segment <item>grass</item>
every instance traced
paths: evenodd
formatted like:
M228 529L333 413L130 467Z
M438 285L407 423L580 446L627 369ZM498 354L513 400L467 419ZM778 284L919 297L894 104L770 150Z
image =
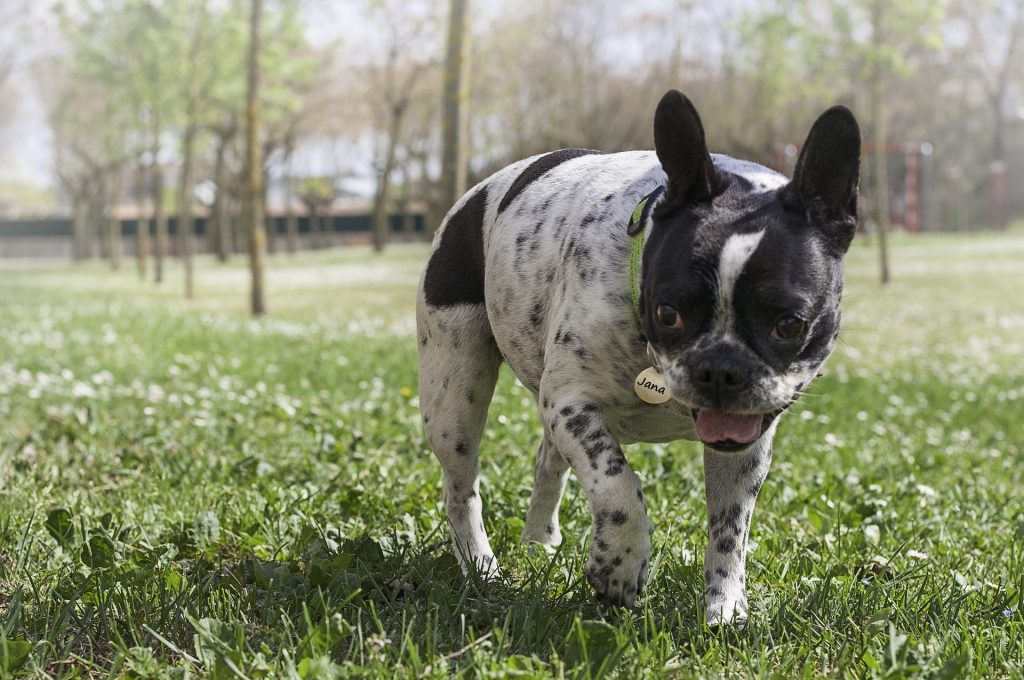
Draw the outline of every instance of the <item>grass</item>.
M532 554L519 543L539 428L528 393L504 372L494 401L482 451L486 523L508 580L492 586L461 579L450 553L440 500L440 478L418 422L412 293L427 250L400 247L381 259L357 249L273 259L270 277L272 317L254 323L245 316L245 272L240 262L224 267L200 261L196 303L183 303L178 269L160 289L95 265L0 263L0 628L0 675L157 678L360 677L695 677L1024 677L1022 456L1024 399L1024 236L1009 234L905 239L893 243L895 282L884 290L874 282L874 251L856 243L850 255L843 342L808 395L783 420L773 469L755 513L749 562L751 621L745 630L710 630L701 623L702 555L706 539L699 447L691 443L630 446L626 453L642 478L656 530L653 569L642 605L634 611L600 609L581 576L589 523L584 499L572 481L562 508L564 544L556 554Z

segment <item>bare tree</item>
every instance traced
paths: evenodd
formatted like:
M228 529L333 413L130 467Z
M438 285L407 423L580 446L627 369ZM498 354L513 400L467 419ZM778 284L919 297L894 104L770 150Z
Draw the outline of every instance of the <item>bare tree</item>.
M447 49L444 71L442 131L443 129L441 183L440 202L445 205L453 205L465 190L467 173L466 112L468 100L469 43L467 26L468 22L469 0L449 0L449 13Z
M262 149L260 141L261 121L260 80L260 39L262 0L252 0L250 22L250 41L248 57L248 78L246 136L246 172L247 176L244 209L249 237L249 260L251 279L251 312L258 317L266 312L264 262L266 254L266 238L263 211L263 176Z
M406 13L398 3L385 3L380 9L388 18L383 60L370 67L372 100L380 122L376 166L377 183L373 206L373 246L379 253L387 243L390 227L388 216L392 176L403 139L403 130L410 108L427 97L421 78L429 69L437 64L436 59L409 46L422 44L430 36L433 25L429 16Z
M872 117L875 166L874 170L876 218L878 231L881 284L888 284L891 278L888 249L888 234L890 227L889 183L888 170L887 128L884 86L885 71L882 58L876 55L886 46L885 31L885 0L873 0L872 11L872 43L876 51L871 82Z

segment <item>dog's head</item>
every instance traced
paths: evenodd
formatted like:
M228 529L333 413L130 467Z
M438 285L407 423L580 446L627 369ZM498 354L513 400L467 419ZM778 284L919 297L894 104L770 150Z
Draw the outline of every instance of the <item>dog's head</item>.
M840 106L829 109L818 118L803 145L792 181L758 165L709 155L700 118L688 98L674 90L662 98L655 115L655 146L668 180L664 194L651 213L652 224L643 258L642 303L644 328L673 397L693 409L699 439L718 450L742 450L757 441L814 376L833 347L839 330L844 256L855 233L861 138L852 112Z

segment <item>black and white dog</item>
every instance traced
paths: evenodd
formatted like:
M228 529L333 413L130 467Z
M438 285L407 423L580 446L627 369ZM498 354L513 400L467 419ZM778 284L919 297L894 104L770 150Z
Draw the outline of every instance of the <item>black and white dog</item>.
M563 150L513 163L477 185L454 205L437 233L417 296L421 410L427 438L444 471L444 500L461 564L490 576L499 572L484 526L478 476L478 448L502 360L534 395L544 428L523 539L551 546L560 543L558 507L571 466L588 498L594 521L586 576L603 602L629 606L635 601L648 576L652 532L639 479L627 462L621 444L698 438L703 443L710 538L705 560L707 622L717 624L746 619L745 553L752 510L772 457L772 441L780 413L796 400L833 348L839 329L844 256L855 233L861 138L858 125L847 108L830 108L814 124L800 154L792 181L762 165L708 153L700 117L686 96L671 90L662 98L654 117L655 150L607 154L583 150ZM637 382L657 389L661 377L667 394L642 400Z

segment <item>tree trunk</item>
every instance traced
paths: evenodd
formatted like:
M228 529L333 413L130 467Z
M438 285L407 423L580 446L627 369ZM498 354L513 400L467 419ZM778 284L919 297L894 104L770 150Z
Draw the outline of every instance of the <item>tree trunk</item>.
M251 278L251 312L256 316L266 313L264 263L266 251L266 238L263 209L265 197L263 179L262 147L260 143L261 128L260 77L260 39L262 0L252 0L250 23L250 40L248 60L247 123L246 136L246 183L244 212L249 234L249 259Z
M91 198L91 206L92 228L99 246L99 257L103 260L109 260L111 255L111 231L109 227L107 209L108 187L108 178L101 173L97 181L97 188Z
M291 195L291 188L289 188L289 196L286 207L286 246L288 254L295 254L298 249L298 221ZM289 178L289 185L293 180Z
M85 240L86 242L87 216L87 203L83 196L81 190L77 189L73 192L72 205L72 251L71 253L73 262L80 262L84 260L86 255Z
M883 285L888 284L891 279L887 239L890 226L889 186L886 141L887 132L884 96L884 73L883 58L880 53L884 42L884 0L874 0L872 11L873 36L875 61L872 78L872 114L874 131L875 171L875 186L881 281Z
M394 105L392 109L388 137L388 146L384 162L378 180L374 203L372 231L373 231L373 247L376 252L382 252L390 235L390 226L388 215L391 175L395 164L398 144L406 107L404 101Z
M145 281L147 273L147 268L150 245L149 240L149 223L144 217L143 207L146 202L146 187L148 183L148 178L145 166L141 158L138 161L135 192L137 206L136 249L136 257L137 269L140 280Z
M309 240L311 249L316 250L320 248L321 238L321 226L317 210L315 205L307 205L307 212L309 224Z
M195 124L190 122L186 127L182 144L182 164L178 194L178 228L177 238L179 254L183 264L184 274L184 292L186 300L192 300L194 296L194 241L192 211L193 190L192 186L193 176L192 170L196 131Z
M268 208L270 179L269 168L264 167L262 171L262 185L260 195L261 210L264 217L264 222L266 237L266 252L273 255L277 249L277 243L276 222L273 216L271 216Z
M152 151L153 164L152 169L153 214L155 242L154 259L154 282L158 284L164 280L164 265L168 243L168 222L163 199L163 175L159 160L160 145L159 141L160 131L159 117L154 124L154 131Z
M119 167L113 170L114 175L111 184L106 213L106 223L108 231L109 255L111 270L116 271L120 270L123 251L123 233L121 220L117 214L117 210L123 189L123 169Z
M248 237L243 219L241 214L244 206L244 198L236 196L232 199L233 209L230 214L230 218L233 246L233 252L236 254L243 254L248 252Z
M88 260L98 256L102 259L106 258L109 251L108 246L108 233L105 220L103 196L105 192L105 182L101 177L90 190L89 206L89 221L87 231L86 253Z
M444 78L443 101L443 138L440 203L446 211L465 190L466 180L465 106L468 98L468 42L466 30L469 0L450 0L448 39Z
M378 187L375 195L374 204L372 229L373 239L373 247L375 252L382 252L388 240L390 228L387 212L389 197L389 179L390 169L386 165L378 181Z
M292 157L294 150L294 143L290 137L286 140L284 165L286 174L285 181L286 196L285 201L286 250L290 254L296 253L298 248L298 225L294 205L295 182L291 167Z
M227 262L229 256L228 245L228 226L226 216L226 208L229 198L226 188L226 148L229 141L225 135L218 136L214 170L214 182L216 186L216 193L214 202L211 208L211 217L210 234L212 246L219 262L223 263Z

